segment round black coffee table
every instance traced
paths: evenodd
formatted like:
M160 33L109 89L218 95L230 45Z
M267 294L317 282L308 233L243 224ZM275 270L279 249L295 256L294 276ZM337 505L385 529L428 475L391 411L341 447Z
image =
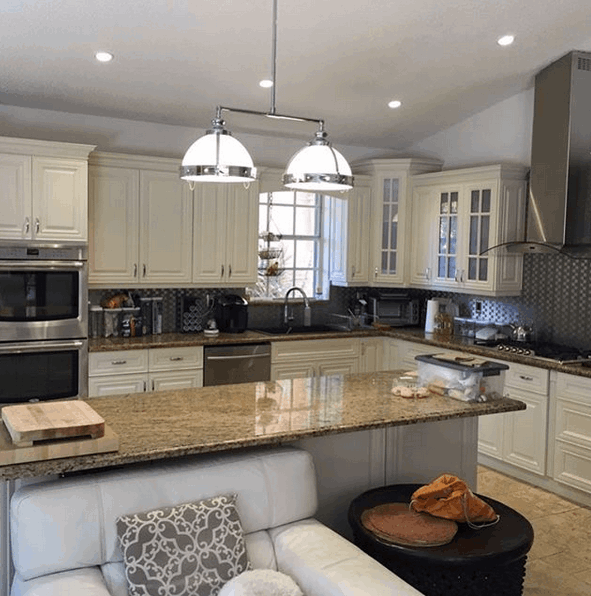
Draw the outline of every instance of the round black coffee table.
M356 544L363 550L407 582L428 596L518 596L522 594L526 559L533 542L533 528L527 519L509 507L493 499L481 495L477 495L491 505L500 518L498 524L480 529L472 529L465 523L459 523L458 533L450 543L435 547L412 547L389 544L379 539L361 524L361 514L365 510L384 503L397 502L409 503L412 493L423 485L419 484L398 484L375 489L365 492L353 500L349 508L348 516Z

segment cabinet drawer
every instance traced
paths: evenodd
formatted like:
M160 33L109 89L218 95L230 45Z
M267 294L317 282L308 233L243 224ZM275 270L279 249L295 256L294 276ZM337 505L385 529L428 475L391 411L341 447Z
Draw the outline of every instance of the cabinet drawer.
M301 360L306 361L319 359L348 357L359 358L359 340L354 338L347 339L306 340L298 341L272 342L272 363Z
M544 369L515 363L509 363L510 368L505 372L505 386L524 390L544 395L548 394L549 375L549 371Z
M149 349L149 371L162 371L192 368L203 368L203 348L199 346L185 347L161 348Z
M557 439L582 446L591 449L591 400L587 404L576 401L562 399L560 395L556 402L556 410L555 435Z
M89 353L89 376L137 373L148 372L148 350L130 350Z
M562 373L557 374L556 387L556 393L559 399L569 399L567 400L591 405L591 379Z
M103 397L115 395L120 395L142 393L146 391L148 378L147 374L121 374L117 375L106 375L89 378L89 397Z

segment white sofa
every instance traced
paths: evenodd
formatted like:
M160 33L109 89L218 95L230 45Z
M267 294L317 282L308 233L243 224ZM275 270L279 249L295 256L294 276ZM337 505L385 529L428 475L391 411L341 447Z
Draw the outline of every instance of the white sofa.
M265 450L201 456L175 461L86 474L23 487L13 494L10 510L11 542L15 573L10 596L127 596L128 592L121 550L117 544L116 520L119 516L202 499L224 493L238 493L237 508L244 531L247 551L253 567L275 569L291 576L307 596L421 596L419 592L343 538L313 518L317 507L316 480L312 457L305 451L290 447Z

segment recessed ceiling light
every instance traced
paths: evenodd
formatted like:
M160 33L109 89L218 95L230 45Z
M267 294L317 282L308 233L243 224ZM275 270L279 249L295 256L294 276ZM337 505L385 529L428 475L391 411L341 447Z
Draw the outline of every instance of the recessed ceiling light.
M388 107L394 109L400 107L402 104L402 102L398 100L393 100L388 103Z
M110 62L113 58L114 57L111 53L104 51L99 51L95 53L95 58L100 62Z
M502 46L506 46L511 45L514 41L515 37L512 35L504 35L497 40L497 43Z
M273 86L273 81L272 81L268 79L264 79L259 82L259 86L265 88L269 88Z

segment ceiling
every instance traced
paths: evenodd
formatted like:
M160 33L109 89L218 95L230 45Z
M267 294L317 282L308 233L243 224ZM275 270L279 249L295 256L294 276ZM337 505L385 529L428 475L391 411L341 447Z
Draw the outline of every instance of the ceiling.
M589 0L370 0L364 3L352 0L278 0L276 112L325 120L330 139L338 144L401 150L533 85L533 78L540 69L572 50L591 51ZM271 77L272 0L2 0L0 27L0 102L10 105L202 128L207 128L218 104L266 112L271 105L270 90L258 87L259 80ZM242 132L312 138L314 124L290 123L232 113L224 115L232 133ZM97 63L93 57L96 50L108 50L116 56L110 64ZM517 38L511 47L498 46L496 38L511 32ZM404 103L394 111L386 106L394 98Z

